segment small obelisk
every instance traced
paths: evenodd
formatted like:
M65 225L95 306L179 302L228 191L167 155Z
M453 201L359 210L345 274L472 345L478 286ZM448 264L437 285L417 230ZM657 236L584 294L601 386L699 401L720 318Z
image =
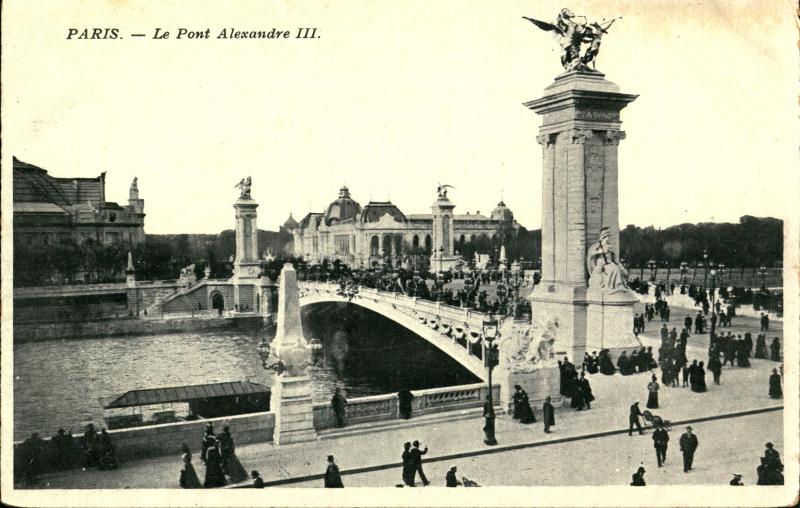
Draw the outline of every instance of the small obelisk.
M276 335L270 346L272 356L284 364L284 372L276 376L272 391L270 404L275 414L274 445L279 446L285 444L316 440L316 435L313 418L312 385L307 370L311 363L311 349L304 336L299 305L299 295L296 272L291 264L285 263L280 276Z

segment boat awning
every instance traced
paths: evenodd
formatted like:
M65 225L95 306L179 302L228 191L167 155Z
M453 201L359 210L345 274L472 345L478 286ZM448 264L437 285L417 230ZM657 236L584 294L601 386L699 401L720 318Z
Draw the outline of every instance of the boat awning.
M267 386L247 381L226 382L197 385L147 389L132 390L111 399L106 399L103 409L108 409L180 402L188 402L193 400L220 397L238 396L254 394L265 394L271 392Z

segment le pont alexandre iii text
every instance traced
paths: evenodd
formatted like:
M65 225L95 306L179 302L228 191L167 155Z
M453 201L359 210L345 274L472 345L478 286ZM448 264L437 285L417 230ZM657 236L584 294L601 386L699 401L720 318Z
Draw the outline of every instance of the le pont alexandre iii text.
M316 27L302 27L291 29L282 29L272 28L268 30L253 29L245 30L228 27L215 29L210 28L196 29L182 27L169 29L161 27L154 28L148 32L134 33L124 33L122 29L109 27L101 28L72 27L67 29L66 40L109 40L131 38L142 38L158 40L172 39L176 40L241 39L320 39L320 30Z

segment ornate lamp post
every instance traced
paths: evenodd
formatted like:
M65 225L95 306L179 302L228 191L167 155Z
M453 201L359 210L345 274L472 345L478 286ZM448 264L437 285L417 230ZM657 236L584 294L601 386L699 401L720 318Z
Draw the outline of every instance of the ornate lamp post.
M762 282L761 289L764 290L766 289L765 281L768 274L768 271L766 266L762 265L758 270L758 274L761 278Z
M656 272L657 264L655 260L654 259L650 259L647 264L650 271L651 272L650 279L651 282L655 282L656 278Z
M671 264L669 260L667 260L663 262L663 266L666 267L667 271L666 280L667 285L671 284L670 283Z
M485 423L484 430L485 434L484 443L488 445L496 445L497 441L495 437L495 415L493 405L492 370L499 362L498 346L494 341L500 337L498 326L498 322L490 312L487 318L483 320L482 325L483 338L487 344L484 351L484 359L485 363L488 368L488 386L487 407L485 411Z
M687 280L686 279L686 275L688 272L689 264L684 261L680 263L680 268L681 278L682 284L686 284Z
M266 370L273 370L277 375L281 375L285 370L285 364L280 360L278 360L272 364L268 364L268 360L270 355L270 345L263 337L257 346L257 351L262 363L262 367Z
M704 250L703 255L703 264L700 266L704 267L704 286L703 284L704 291L707 287L707 280L709 267L707 262L708 258L708 254L707 254L706 250Z

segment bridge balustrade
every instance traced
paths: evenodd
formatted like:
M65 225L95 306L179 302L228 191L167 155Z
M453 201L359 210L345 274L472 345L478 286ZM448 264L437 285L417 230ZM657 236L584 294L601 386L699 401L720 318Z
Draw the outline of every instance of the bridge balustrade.
M467 409L481 407L488 394L488 385L481 383L412 391L414 398L412 402L412 417L446 411ZM346 407L347 425L399 419L399 401L396 393L349 399ZM314 424L317 431L336 427L336 417L330 404L314 404ZM495 401L500 401L500 386L496 384L493 388L493 397Z

